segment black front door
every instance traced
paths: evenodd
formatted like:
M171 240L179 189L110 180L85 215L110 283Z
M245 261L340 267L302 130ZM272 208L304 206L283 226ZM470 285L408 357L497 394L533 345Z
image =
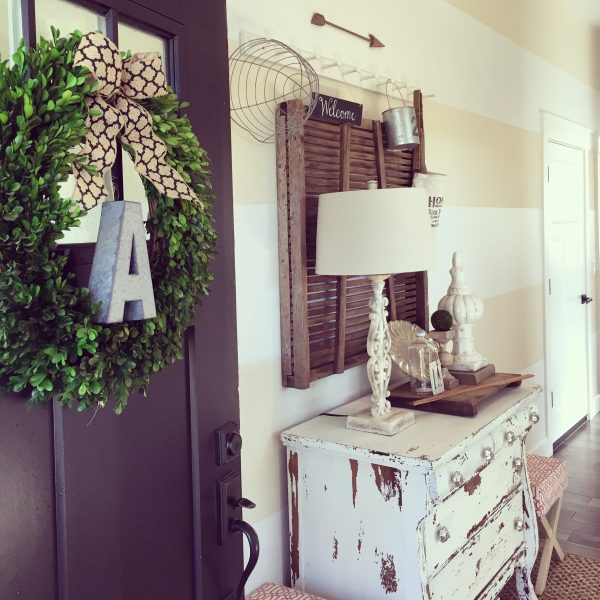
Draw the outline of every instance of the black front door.
M171 84L190 105L188 112L201 143L210 155L216 201L214 209L218 238L212 293L197 310L195 323L186 334L186 357L153 378L147 398L133 397L121 417L105 409L93 417L52 406L37 406L27 411L23 397L0 395L0 600L217 600L226 598L235 588L242 571L242 547L240 534L230 535L220 545L217 534L217 480L240 470L239 456L219 467L215 455L215 430L225 423L239 420L229 119L228 108L226 6L222 0L72 0L21 0L24 38L32 45L51 23L63 31L101 29L124 50L162 49ZM89 267L89 246L71 249L82 278ZM121 184L120 197L128 197L126 164L112 173Z

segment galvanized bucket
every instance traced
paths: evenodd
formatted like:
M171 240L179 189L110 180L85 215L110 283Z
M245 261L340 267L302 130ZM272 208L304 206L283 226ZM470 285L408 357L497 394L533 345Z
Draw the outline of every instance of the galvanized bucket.
M415 108L408 106L387 109L382 115L386 133L387 141L387 149L397 151L414 149L420 145Z
M393 151L412 150L420 145L416 112L413 106L407 106L399 86L394 81L394 84L398 90L404 106L400 107L390 108L383 112L382 116L386 135L386 149ZM386 93L389 105L389 96L387 92L387 85L392 82L389 79L386 85Z

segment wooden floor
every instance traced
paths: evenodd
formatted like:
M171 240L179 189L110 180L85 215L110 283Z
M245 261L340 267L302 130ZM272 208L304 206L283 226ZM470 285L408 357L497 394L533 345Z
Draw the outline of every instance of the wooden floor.
M567 462L569 474L569 484L564 497L558 530L558 537L565 552L583 555L600 560L600 415L597 415L594 419L575 434L556 452L555 456Z

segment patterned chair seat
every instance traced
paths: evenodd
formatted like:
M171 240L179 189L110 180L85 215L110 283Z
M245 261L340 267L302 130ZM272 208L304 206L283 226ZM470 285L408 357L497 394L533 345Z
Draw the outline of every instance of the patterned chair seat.
M248 596L247 596L246 600L323 600L323 599L315 595L298 590L294 590L283 586L271 583L263 585Z
M535 583L535 591L538 596L543 594L546 586L553 550L560 561L564 561L564 553L557 538L558 524L564 491L567 487L568 477L566 463L561 460L534 455L527 455L527 464L534 504L539 525L540 543L542 549L537 576Z
M535 455L527 455L527 465L532 491L536 514L539 517L546 515L550 509L562 495L567 487L568 477L567 468L565 462L555 458L551 458Z

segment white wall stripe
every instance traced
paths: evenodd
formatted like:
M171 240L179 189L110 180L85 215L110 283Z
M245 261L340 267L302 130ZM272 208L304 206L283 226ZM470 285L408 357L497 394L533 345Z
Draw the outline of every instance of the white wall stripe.
M536 132L540 131L539 109L544 109L595 129L600 129L600 94L588 85L442 0L404 0L393 2L352 3L351 11L347 2L342 12L337 0L321 0L319 10L325 14L344 17L348 26L359 30L368 25L387 46L380 51L373 50L338 32L331 32L311 25L312 6L302 3L281 3L276 0L263 0L249 4L241 0L228 2L230 38L237 39L241 30L279 39L285 42L373 72L389 72L399 80L413 82L434 93L438 102L512 124Z

